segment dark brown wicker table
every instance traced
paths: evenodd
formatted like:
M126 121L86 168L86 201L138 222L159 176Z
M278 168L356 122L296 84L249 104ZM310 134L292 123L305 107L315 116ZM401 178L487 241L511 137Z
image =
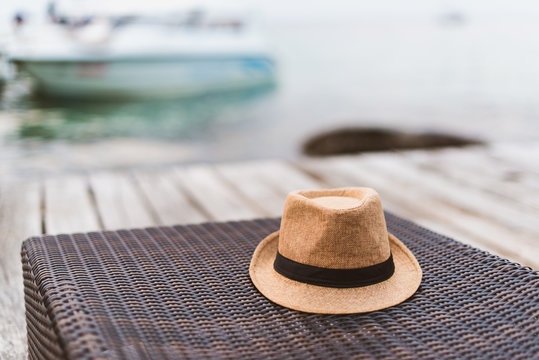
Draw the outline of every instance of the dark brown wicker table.
M253 250L260 240L279 226L279 219L272 219L67 235L35 237L24 242L22 249L29 355L31 359L86 359L109 358L115 359L246 358L307 358L316 359L393 358L530 359L539 357L539 274L530 269L459 243L387 213L388 228L414 252L424 271L423 284L413 297L399 306L367 314L343 315L319 315L296 312L268 302L253 286L248 275L248 267Z

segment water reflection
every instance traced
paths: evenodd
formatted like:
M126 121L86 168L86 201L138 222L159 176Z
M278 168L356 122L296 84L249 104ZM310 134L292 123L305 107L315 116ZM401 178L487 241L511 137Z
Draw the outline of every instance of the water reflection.
M29 94L21 97L12 105L14 108L27 110L19 113L17 130L10 136L18 140L33 139L46 140L66 140L72 142L84 142L116 137L128 137L169 140L181 140L202 137L207 128L214 122L218 122L238 114L271 94L275 88L274 83L248 89L213 93L186 98L161 100L97 102L55 100Z

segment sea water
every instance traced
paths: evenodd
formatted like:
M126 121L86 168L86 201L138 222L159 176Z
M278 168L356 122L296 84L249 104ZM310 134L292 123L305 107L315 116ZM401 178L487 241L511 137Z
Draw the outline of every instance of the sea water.
M261 29L273 49L278 68L275 85L245 90L207 94L189 98L99 102L51 100L33 96L29 80L22 77L4 87L0 100L0 174L17 172L27 174L68 169L88 169L206 161L218 161L297 156L304 141L314 134L339 127L387 127L408 130L432 130L471 136L489 141L535 141L539 136L539 65L539 46L535 34L539 33L539 5L532 1L494 2L484 0L439 2L413 0L405 2L383 0L375 3L339 0L323 2L257 1L256 8Z

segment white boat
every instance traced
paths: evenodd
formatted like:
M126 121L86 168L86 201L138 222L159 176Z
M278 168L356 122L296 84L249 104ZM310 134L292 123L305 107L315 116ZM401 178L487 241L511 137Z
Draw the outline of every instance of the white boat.
M275 65L266 45L256 31L248 24L225 17L211 16L199 10L192 10L165 16L148 16L100 17L83 20L90 23L81 25L53 23L39 27L33 35L17 40L10 52L10 59L18 69L27 73L35 80L37 90L45 94L60 97L80 98L165 97L191 95L206 92L235 89L263 85L274 81Z
M6 44L0 41L0 86L4 86L10 79L12 74L10 67L6 50ZM3 40L5 36L4 37L0 36L0 40Z
M9 65L7 61L4 57L0 52L0 86L2 86L6 84L9 78Z

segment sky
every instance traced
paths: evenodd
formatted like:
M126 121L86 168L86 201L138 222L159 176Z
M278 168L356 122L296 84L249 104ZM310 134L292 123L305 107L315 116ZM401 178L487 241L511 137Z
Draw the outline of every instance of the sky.
M492 18L511 18L516 17L534 19L539 18L539 2L532 0L386 0L369 1L349 0L296 0L292 1L284 0L235 0L234 3L244 3L259 11L263 16L284 21L335 20L350 18L359 19L371 19L396 18L419 19L428 17L440 12L455 11L462 12L468 17L479 20L484 20ZM179 3L185 3L185 0L154 0L150 2L146 0L64 0L59 3L81 4L85 7L91 6L106 7L119 9L136 7L142 9L160 7L169 7ZM22 10L40 17L44 14L47 4L50 0L18 0L16 1L4 1L0 6L0 22L5 32L15 11Z

